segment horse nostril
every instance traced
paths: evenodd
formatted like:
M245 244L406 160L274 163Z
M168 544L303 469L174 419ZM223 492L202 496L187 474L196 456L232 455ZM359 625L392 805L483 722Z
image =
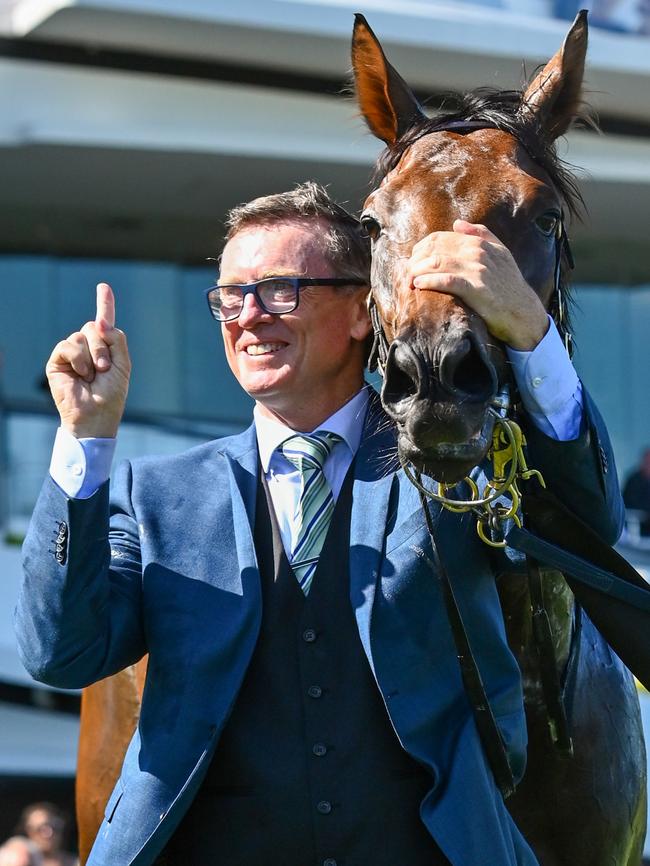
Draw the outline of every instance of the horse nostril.
M405 343L395 340L391 345L386 365L382 393L382 400L385 406L397 408L399 404L404 404L404 409L415 398L421 397L426 389L427 375L423 363L417 354Z
M483 348L470 332L461 340L448 349L442 357L440 364L440 385L449 392L462 397L466 400L474 402L486 402L496 393L498 382L495 368Z

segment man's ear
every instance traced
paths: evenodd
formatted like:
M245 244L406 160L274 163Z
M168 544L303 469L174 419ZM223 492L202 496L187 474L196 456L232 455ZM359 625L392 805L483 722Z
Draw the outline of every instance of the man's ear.
M386 58L380 43L362 14L356 14L352 40L352 62L357 100L362 113L371 132L391 147L410 127L427 118L416 98L406 83Z
M588 36L587 12L583 9L577 16L560 49L530 83L525 92L522 101L521 111L532 113L549 141L553 141L566 132L572 122L579 113Z
M369 287L361 287L355 294L355 303L353 309L350 333L353 340L364 342L371 332L372 328L368 307Z

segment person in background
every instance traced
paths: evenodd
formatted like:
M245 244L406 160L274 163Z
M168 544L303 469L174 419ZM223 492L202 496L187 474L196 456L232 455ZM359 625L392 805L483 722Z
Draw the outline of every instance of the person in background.
M44 861L38 847L30 840L23 836L13 836L0 846L0 866L43 866Z
M643 452L639 466L628 477L623 488L623 497L626 508L646 513L641 515L640 526L641 535L646 536L650 535L650 448L646 448Z
M23 810L19 822L19 829L37 849L40 853L42 866L76 866L78 860L71 854L62 849L67 822L66 814L54 804L47 802L38 802L28 806Z

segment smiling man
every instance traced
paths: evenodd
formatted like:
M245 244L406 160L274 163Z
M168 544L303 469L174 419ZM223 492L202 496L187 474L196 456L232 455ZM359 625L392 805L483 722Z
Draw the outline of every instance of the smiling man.
M171 457L142 459L122 466L108 486L110 463L131 372L125 336L115 326L115 303L110 286L98 285L97 318L56 346L46 369L61 421L51 466L25 543L25 578L16 616L22 659L34 677L56 686L79 688L150 655L140 720L88 862L94 866L169 864L173 866L430 866L434 864L531 866L537 861L505 808L482 747L466 695L440 589L426 552L430 543L417 493L395 465L395 436L376 394L362 381L369 325L366 303L370 250L359 223L313 183L242 205L231 213L218 284L207 291L210 311L221 327L228 363L243 388L255 399L254 423L246 432ZM509 353L525 400L539 430L533 438L533 464L556 479L580 471L581 483L571 488L575 503L608 538L616 536L620 512L615 479L603 485L598 448L609 449L606 436L543 309L532 314L533 351ZM495 560L473 531L448 514L438 521L455 553L455 589L466 611L485 686L516 780L524 773L526 735L519 668L506 642L495 582ZM474 227L463 224L435 238L435 254L454 248L468 267L458 275L468 302L485 303L471 283ZM561 414L550 415L526 383L550 367L567 394ZM505 296L521 304L531 291L509 260ZM426 281L432 244L423 242L408 267ZM489 301L489 316L506 329L510 310ZM504 271L481 276L486 285L504 285Z

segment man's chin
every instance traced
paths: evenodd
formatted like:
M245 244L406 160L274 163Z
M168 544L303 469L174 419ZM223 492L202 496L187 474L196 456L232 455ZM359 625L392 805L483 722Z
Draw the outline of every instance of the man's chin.
M264 404L265 401L270 401L291 390L291 377L286 375L277 375L277 371L273 371L275 375L268 375L269 370L266 375L261 372L253 375L248 374L237 378L239 383L249 396L257 402Z

